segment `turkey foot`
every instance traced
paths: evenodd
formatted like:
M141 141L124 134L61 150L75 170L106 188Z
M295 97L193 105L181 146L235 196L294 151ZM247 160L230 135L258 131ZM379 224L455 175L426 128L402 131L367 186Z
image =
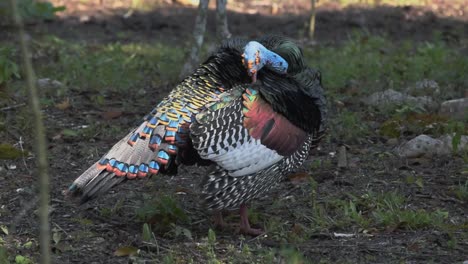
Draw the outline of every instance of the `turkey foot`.
M264 233L262 229L259 229L251 228L250 225L248 218L247 206L244 204L243 203L240 207L240 233L243 234L254 236L256 236L260 235Z

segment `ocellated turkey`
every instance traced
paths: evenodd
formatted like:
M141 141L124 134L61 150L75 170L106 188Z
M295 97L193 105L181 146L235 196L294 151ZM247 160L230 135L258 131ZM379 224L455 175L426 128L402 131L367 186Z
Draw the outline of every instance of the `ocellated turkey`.
M188 160L200 159L211 162L212 166L206 176L201 180L200 189L201 198L206 208L215 212L240 208L241 218L241 232L255 235L261 232L250 227L245 204L262 195L288 174L300 166L323 134L326 120L326 101L322 87L320 73L306 66L301 50L292 40L277 36L268 36L255 41L236 39L228 40L189 76L178 85L145 117L143 122L115 145L98 161L77 178L69 188L68 193L80 193L84 202L101 194L127 179L143 178L169 169Z

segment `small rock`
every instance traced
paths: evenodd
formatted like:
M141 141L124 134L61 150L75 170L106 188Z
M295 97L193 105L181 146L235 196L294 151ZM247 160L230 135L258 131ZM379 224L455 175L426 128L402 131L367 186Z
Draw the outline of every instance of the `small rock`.
M63 87L63 84L60 82L56 80L53 80L49 78L41 78L43 79L38 79L36 83L39 89L54 89Z
M445 144L442 140L433 138L429 136L425 135L420 135L403 144L398 150L398 154L402 157L409 158L430 157L434 155L447 155L451 153L450 149Z
M443 102L441 105L440 110L440 114L449 117L460 120L463 120L468 119L468 98L459 98L461 99L456 99Z
M10 170L14 170L18 167L14 164L11 164L6 167Z
M382 92L377 92L362 100L364 103L371 106L378 107L393 105L406 104L410 104L417 107L424 108L428 108L432 109L435 108L436 104L430 97L426 96L420 96L416 97L399 92L392 89L387 90Z
M409 94L413 96L435 96L439 94L440 94L440 89L439 85L436 81L427 79L424 79L424 80L416 82L414 86L411 86L406 89L406 93Z

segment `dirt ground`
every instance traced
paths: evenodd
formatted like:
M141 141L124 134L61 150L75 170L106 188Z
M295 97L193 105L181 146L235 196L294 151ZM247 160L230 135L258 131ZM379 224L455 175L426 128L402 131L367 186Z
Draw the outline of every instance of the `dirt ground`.
M267 250L291 247L304 256L306 262L321 263L461 263L468 259L468 203L453 197L453 187L467 180L460 172L464 164L462 157L438 158L414 162L409 162L392 154L393 146L388 145L384 138L370 137L357 144L348 146L348 154L354 165L344 171L336 168L337 158L329 154L336 152L340 142L324 141L319 150L315 150L303 169L317 182L316 203L322 203L329 199L349 199L350 194L359 195L368 191L389 192L397 190L407 198L409 207L432 210L441 209L450 215L450 221L461 227L451 232L428 228L411 230L397 227L384 229L374 228L364 231L354 227L345 227L310 233L306 238L297 235L303 227L310 227L311 182L307 181L284 181L264 198L254 202L251 207L257 212L256 226L263 227L272 218L280 228L266 227L271 230L280 230L256 238L239 236L231 230L222 231L216 230L217 239L214 251L218 259L228 262L233 251L242 257L244 245L248 245L253 256ZM94 142L53 139L55 132L66 127L87 125L82 113L94 109L85 93L74 92L74 108L66 112L53 108L44 109L45 120L48 130L51 185L51 227L55 235L54 240L53 257L56 263L159 263L170 253L178 263L184 263L191 259L196 263L207 263L207 229L213 228L209 217L196 204L196 193L191 191L202 175L203 169L191 167L180 168L177 176L160 176L145 180L128 182L117 187L107 195L82 206L63 197L62 192L79 174L103 154L118 138L104 138L97 135ZM32 37L50 33L64 39L90 43L104 43L116 41L117 32L127 32L129 41L159 40L170 43L186 42L190 37L196 10L182 5L166 4L149 13L136 12L128 18L121 17L128 10L89 6L85 8L76 0L58 20L26 26ZM412 7L349 8L344 10L333 6L320 7L317 17L317 42L335 45L346 39L353 30L365 30L371 33L385 35L395 41L410 39L421 41L432 39L434 32L440 32L447 42L468 38L467 11L454 17L446 16L450 8L427 9ZM34 188L36 181L32 159L1 162L0 173L0 225L7 225L11 235L4 240L11 245L33 241L32 248L10 247L12 255L22 254L38 259L38 225L34 203L37 199ZM270 8L257 6L258 13L244 14L239 12L243 7L233 7L229 13L230 30L235 35L253 37L268 33L279 33L299 39L308 16L300 11L301 7L282 8L278 15L272 17ZM142 243L142 222L135 215L135 211L146 197L173 193L191 220L179 225L191 231L192 239L178 235L167 235L165 230L155 232L157 244ZM134 113L112 120L130 128L151 106L137 106ZM140 249L138 256L133 258L115 256L114 252L122 246L133 246ZM172 84L147 91L156 102L170 90ZM424 188L404 182L408 176L422 177ZM214 11L209 14L208 38L215 36ZM4 41L13 36L14 30L5 26L0 38ZM18 141L21 134L17 131L9 134L8 140ZM317 160L329 165L311 169ZM32 149L32 139L24 139L26 148ZM240 257L234 263L250 263ZM344 233L352 235L339 237L333 233ZM103 215L103 208L112 212ZM93 151L82 152L87 147ZM15 115L13 110L7 114ZM229 221L237 222L235 217Z

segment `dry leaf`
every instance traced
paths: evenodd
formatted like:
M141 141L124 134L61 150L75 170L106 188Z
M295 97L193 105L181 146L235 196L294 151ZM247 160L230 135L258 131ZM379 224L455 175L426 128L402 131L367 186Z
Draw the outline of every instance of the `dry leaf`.
M120 117L123 113L122 111L105 111L107 112L102 112L101 115L104 119L108 120Z
M292 230L291 231L296 234L299 235L304 233L305 227L302 225L298 223L296 223L292 226Z
M190 193L190 190L186 188L180 187L178 187L175 191L176 194L186 194Z
M309 174L305 172L299 172L297 173L296 173L288 175L288 179L294 184L298 184L309 181Z
M114 255L119 257L122 256L129 256L136 255L138 253L138 249L134 247L130 246L123 246L125 247L118 248L114 253Z
M71 99L67 98L65 99L60 103L56 104L55 107L61 110L65 110L71 107L70 100Z

